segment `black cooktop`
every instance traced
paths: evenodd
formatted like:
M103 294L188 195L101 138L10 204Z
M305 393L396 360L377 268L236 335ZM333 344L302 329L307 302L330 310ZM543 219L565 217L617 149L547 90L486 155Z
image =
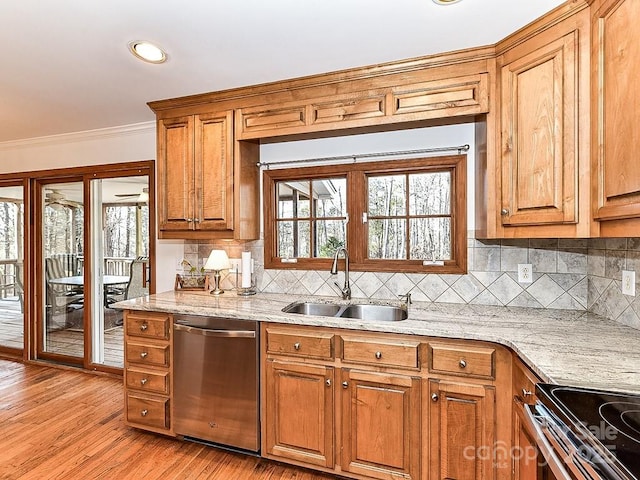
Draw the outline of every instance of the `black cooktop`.
M606 456L631 478L640 480L640 395L636 395L538 383L536 390L539 400L563 420L574 432L579 433L580 438L595 445L602 446L611 454Z

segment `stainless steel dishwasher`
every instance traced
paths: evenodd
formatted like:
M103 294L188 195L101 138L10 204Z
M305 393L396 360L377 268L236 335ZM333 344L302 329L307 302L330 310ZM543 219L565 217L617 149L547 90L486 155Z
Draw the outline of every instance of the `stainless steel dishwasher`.
M195 440L200 440L247 451L258 452L260 448L258 366L258 322L223 318L177 315L174 324L174 427L176 434Z

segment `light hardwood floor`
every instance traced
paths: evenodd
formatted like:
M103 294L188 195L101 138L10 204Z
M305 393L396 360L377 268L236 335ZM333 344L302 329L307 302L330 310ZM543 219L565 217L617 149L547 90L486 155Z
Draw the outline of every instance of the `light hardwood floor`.
M56 479L64 480L123 479L147 480L196 479L236 480L326 480L334 477L292 467L245 455L230 453L211 447L150 434L124 426L123 417L123 396L122 379L51 367L24 364L0 359L0 479L13 480L33 480Z

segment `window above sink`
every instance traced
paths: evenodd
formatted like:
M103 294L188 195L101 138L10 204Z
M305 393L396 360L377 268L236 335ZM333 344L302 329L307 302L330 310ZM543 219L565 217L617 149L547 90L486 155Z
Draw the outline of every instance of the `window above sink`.
M276 268L328 270L334 253L343 246L348 249L352 270L367 271L466 273L466 155L448 156L276 170L267 170L264 175L265 207L265 268Z

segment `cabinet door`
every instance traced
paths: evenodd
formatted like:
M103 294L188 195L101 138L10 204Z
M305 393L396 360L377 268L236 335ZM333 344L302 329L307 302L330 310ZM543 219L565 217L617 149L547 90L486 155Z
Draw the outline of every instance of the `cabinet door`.
M638 166L637 146L640 142L640 90L636 82L640 76L640 31L637 27L637 20L640 16L640 3L636 0L603 0L594 3L595 11L593 29L593 57L597 59L592 77L593 93L593 117L595 126L592 141L597 164L594 177L597 199L596 220L606 220L640 217L640 170ZM629 236L629 230L620 233Z
M513 480L529 480L542 479L542 467L544 459L539 463L539 454L535 439L528 430L523 419L524 414L523 410L522 403L514 403L513 428L513 445L511 450L513 463Z
M233 112L228 112L196 115L194 119L195 141L194 149L195 203L194 222L197 230L233 230L233 205L234 191L233 150Z
M158 148L158 190L158 217L160 230L188 230L193 228L194 208L193 200L194 186L193 141L193 116L187 116L161 120L157 124Z
M324 366L281 362L269 359L266 363L266 375L264 419L263 433L265 438L264 449L268 455L290 459L314 465L330 468L334 466L333 434L334 426L333 378L334 374L333 368Z
M420 379L402 375L371 373L346 369L342 369L342 470L374 478L397 478L418 479L420 463L420 431L421 427L420 408Z
M575 223L577 219L578 152L576 143L578 120L577 116L578 94L577 62L578 32L572 32L534 51L527 51L527 44L520 46L523 56L501 67L502 205L502 222L504 226Z
M495 420L495 387L431 380L429 387L430 398L427 402L430 406L429 419L430 457L431 479L480 480L489 480L495 478L494 454Z

